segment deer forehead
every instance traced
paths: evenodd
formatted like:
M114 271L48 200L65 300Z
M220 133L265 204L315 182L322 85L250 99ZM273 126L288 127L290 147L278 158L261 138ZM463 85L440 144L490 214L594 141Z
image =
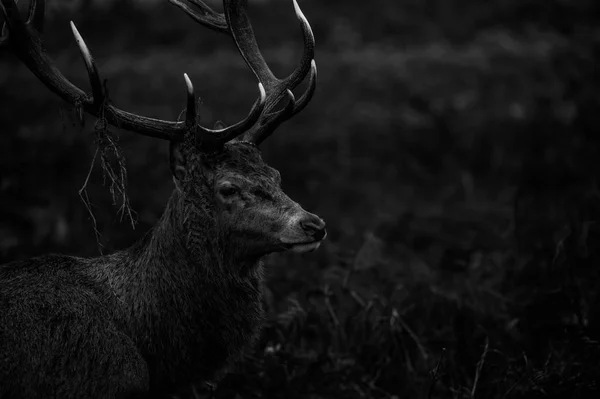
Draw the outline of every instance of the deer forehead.
M278 187L279 183L275 175L268 173L262 173L258 172L249 174L245 173L228 172L220 174L217 178L217 184L235 184L243 186L270 188L268 187Z
M227 180L236 181L240 183L253 184L279 184L281 180L280 172L264 163L258 154L254 158L233 159L222 163L217 169L216 176L218 180Z

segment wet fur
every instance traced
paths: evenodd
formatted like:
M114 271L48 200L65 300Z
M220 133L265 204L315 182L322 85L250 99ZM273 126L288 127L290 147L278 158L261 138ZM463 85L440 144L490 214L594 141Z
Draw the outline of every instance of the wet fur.
M214 200L214 184L226 173L236 173L241 177L251 176L253 184L270 190L279 185L277 172L263 163L257 149L239 143L210 158L195 153L171 155L186 162L184 179L176 181L177 186L160 221L137 243L130 248L107 256L89 259L55 255L14 262L0 266L0 398L36 398L41 396L68 398L158 397L176 392L190 383L214 379L257 338L264 316L262 304L262 255L279 249L247 232L233 232L224 226L251 224L253 220L247 220L218 207ZM241 198L234 204L260 213L260 201ZM271 199L283 201L288 197ZM273 221L282 215L273 215Z

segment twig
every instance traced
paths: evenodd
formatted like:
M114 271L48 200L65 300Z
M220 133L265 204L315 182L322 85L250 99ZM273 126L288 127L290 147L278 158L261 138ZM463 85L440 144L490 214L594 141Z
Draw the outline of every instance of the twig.
M432 378L428 393L428 399L431 399L437 380L438 382L439 376L439 370L446 351L446 348L442 348L442 351L439 358L436 366L432 372L431 373Z
M91 208L91 203L87 191L87 187L99 150L98 146L95 152L86 177L84 182L78 193L88 212L92 220L94 232L98 246L99 251L101 255L103 246L100 240L101 235L97 228L97 222L95 217Z
M342 285L343 288L346 288L349 280L350 276L352 273L354 269L348 269L344 277L344 279Z
M323 292L325 296L324 301L329 314L336 328L340 327L340 322L333 308L329 299L330 292L329 291L329 287L330 286L326 285L323 290Z
M529 366L528 359L525 353L523 355L525 362L525 371L517 381L503 394L502 399L506 397L522 382L524 378L528 375L529 371L528 372Z
M113 205L116 205L119 198L120 197L122 203L118 210L121 222L126 214L134 230L136 222L135 213L130 206L129 197L127 194L127 178L125 162L125 158L121 152L116 140L111 137L108 133L108 126L105 119L102 117L96 121L95 128L97 138L96 141L97 145L100 149L100 156L105 186L107 176L110 181L110 185L109 190L113 200ZM109 156L112 153L117 162L118 171L114 170L110 163Z
M347 337L342 325L333 307L329 298L332 294L329 285L325 285L324 289L323 287L324 300L326 307L335 327L335 330L338 335L342 345L346 345L347 341Z
M349 290L350 296L364 309L365 309L367 305L365 302L356 291L352 290Z
M426 351L417 335L414 332L403 319L401 315L398 313L396 309L393 310L393 315L399 322L403 328L406 331L416 344L424 360L427 360L428 358Z
M483 367L489 348L489 337L486 337L486 341L483 353L477 365L477 367L474 381L473 386L471 390L471 399L474 399L478 383Z

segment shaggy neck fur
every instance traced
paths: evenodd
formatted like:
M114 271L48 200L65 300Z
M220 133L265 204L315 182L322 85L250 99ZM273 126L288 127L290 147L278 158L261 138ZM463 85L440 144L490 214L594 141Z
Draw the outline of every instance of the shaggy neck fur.
M134 340L148 364L151 381L159 391L172 392L178 386L193 381L211 379L255 339L264 316L261 302L262 266L258 258L245 259L237 248L241 247L240 243L232 242L226 231L220 231L210 206L192 203L176 189L160 221L142 240L127 250L96 260L90 269L99 280L103 281L114 296L115 323Z

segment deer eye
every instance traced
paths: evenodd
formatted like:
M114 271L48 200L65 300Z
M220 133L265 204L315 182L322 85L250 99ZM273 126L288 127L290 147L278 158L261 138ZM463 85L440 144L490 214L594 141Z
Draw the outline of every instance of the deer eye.
M227 197L229 197L238 193L240 191L239 190L236 186L230 185L225 185L219 188L219 192L222 196Z

